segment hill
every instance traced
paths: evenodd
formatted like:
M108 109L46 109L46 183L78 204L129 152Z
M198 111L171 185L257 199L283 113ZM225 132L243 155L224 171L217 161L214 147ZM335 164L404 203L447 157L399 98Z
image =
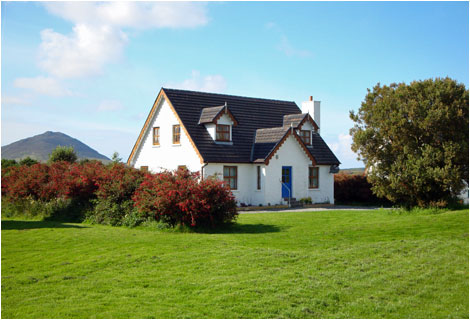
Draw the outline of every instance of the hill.
M28 156L39 161L47 161L51 152L58 146L72 146L80 159L85 158L103 160L110 160L110 159L78 140L60 132L47 131L45 133L28 138L17 141L5 146L1 146L1 159L12 159L19 160Z

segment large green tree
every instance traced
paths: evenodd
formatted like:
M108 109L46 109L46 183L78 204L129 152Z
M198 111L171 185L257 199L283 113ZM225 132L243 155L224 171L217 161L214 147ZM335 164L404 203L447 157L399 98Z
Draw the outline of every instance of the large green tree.
M398 204L408 206L426 206L445 205L459 194L464 186L464 180L468 185L469 149L469 93L465 86L449 78L437 78L421 81L415 81L409 84L402 83L382 86L378 84L368 92L357 113L350 111L350 117L355 123L350 132L353 138L352 150L358 153L368 169L368 180L373 185L372 190L378 197L385 197Z

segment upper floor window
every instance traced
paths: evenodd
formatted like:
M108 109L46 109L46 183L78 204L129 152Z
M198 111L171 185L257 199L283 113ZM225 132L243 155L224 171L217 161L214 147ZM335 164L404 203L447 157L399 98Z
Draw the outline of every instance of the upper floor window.
M173 125L173 144L180 144L180 125Z
M311 143L311 131L309 130L300 130L300 136L302 140L305 144L310 145Z
M160 135L159 130L161 128L157 127L154 127L153 130L153 145L157 145L161 144L159 142Z
M219 141L230 141L230 125L226 125L218 124L216 126L216 140Z
M237 190L237 167L235 166L225 166L223 167L223 171L224 181L229 185L232 190Z
M309 187L310 189L314 189L319 188L319 168L317 167L309 167Z

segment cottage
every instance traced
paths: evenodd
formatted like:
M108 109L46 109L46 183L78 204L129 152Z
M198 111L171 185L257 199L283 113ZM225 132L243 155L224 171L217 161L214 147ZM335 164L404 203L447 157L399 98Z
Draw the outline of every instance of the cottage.
M334 176L340 163L320 135L320 102L312 99L302 103L302 111L294 102L254 98L162 88L159 93L140 133L127 162L132 167L158 172L165 169L173 170L183 166L192 171L200 171L203 178L215 175L228 183L238 202L255 205L287 203L289 199L310 197L314 203L334 203Z

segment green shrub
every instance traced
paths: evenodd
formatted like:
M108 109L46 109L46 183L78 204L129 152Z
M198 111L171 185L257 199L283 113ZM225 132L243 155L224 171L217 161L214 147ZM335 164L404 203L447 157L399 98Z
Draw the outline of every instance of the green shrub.
M302 198L298 201L304 204L312 204L312 198L310 197L305 197L307 198Z
M77 161L78 157L72 146L66 147L68 146L57 146L52 152L49 156L49 158L48 162L51 163L61 161L65 161L71 163L73 163Z
M7 159L1 159L1 168L4 169L14 166L16 166L19 164L15 161L17 160Z
M40 163L36 160L31 158L32 157L29 157L29 156L19 161L19 165L22 166L22 165L31 166L35 164Z
M87 210L90 210L90 204L88 203L78 202L72 199L54 199L50 201L45 201L30 199L22 199L20 200L10 201L2 200L2 217L7 218L21 218L37 220L49 220L71 222L79 222L83 221Z

